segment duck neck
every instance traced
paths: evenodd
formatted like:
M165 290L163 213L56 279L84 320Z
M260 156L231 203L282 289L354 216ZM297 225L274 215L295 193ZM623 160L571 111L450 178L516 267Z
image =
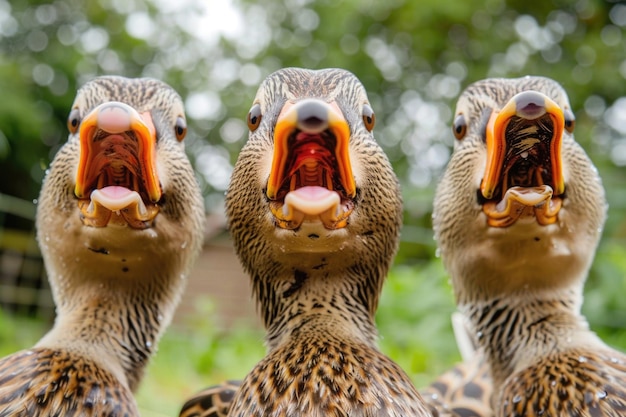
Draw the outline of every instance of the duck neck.
M180 290L170 283L165 285L157 280L133 281L125 281L120 277L114 277L107 281L101 281L97 284L77 286L66 290L62 297L56 297L64 301L57 303L57 315L53 329L39 342L37 346L73 351L99 363L103 367L114 373L120 381L125 381L132 391L136 389L151 356L154 352L162 331L170 321L176 305Z
M378 335L374 321L374 316L383 279L379 272L369 274L356 268L346 270L340 273L332 273L327 269L328 265L321 264L309 268L303 267L288 271L273 277L256 277L254 283L255 292L267 332L268 348L272 350L285 343L300 340L306 343L313 336L323 334L324 338L362 343L376 348Z
M485 351L490 362L495 386L502 384L513 372L524 367L539 357L570 348L579 343L590 343L595 337L589 330L586 320L580 313L582 291L575 288L533 294L531 290L513 295L496 297L489 300L462 302L458 305L464 314L469 319L479 346Z

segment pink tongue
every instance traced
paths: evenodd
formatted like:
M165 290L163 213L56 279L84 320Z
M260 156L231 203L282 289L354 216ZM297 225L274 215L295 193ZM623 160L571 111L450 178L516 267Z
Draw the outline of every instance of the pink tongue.
M127 188L119 186L108 186L103 188L99 189L100 193L102 193L106 198L113 199L122 199L126 197L133 192Z
M139 213L143 215L146 211L146 208L138 192L119 186L108 186L101 189L97 189L91 192L91 202L90 207L95 204L98 204L112 211L122 210L123 209L136 206Z
M299 199L304 200L318 201L318 200L326 198L330 195L334 193L326 188L318 186L306 186L290 191L299 197Z
M316 216L329 211L334 215L337 211L341 201L338 193L319 186L306 186L294 190L290 192L285 196L285 201L284 210L288 213L299 212L306 215Z

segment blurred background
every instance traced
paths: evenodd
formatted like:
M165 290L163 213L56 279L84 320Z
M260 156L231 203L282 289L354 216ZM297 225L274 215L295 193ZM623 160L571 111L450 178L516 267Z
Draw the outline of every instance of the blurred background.
M387 152L401 180L405 204L405 220L400 251L382 297L378 315L382 349L408 371L420 387L459 359L449 322L454 305L448 280L438 258L430 221L434 186L448 159L453 140L450 127L456 96L471 82L488 77L514 77L530 74L548 76L561 82L568 92L577 120L575 135L594 161L604 181L610 204L609 219L586 288L584 310L593 329L612 345L626 350L626 4L616 1L584 0L571 1L433 0L266 0L259 2L240 0L59 0L52 2L25 0L0 1L0 355L32 345L52 324L54 310L34 235L33 221L39 189L48 164L67 137L66 119L77 88L92 77L103 74L156 77L170 83L184 97L190 130L185 143L205 195L208 223L205 248L173 324L162 341L138 395L142 412L148 416L175 415L185 398L205 386L226 379L239 379L264 355L263 334L256 319L247 280L240 270L224 226L222 202L236 155L247 138L246 116L259 83L272 71L286 66L347 68L364 82L377 117L376 137Z

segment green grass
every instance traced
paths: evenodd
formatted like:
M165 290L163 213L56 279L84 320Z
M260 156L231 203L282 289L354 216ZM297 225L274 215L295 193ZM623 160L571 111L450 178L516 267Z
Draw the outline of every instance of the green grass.
M250 326L236 325L226 329L216 321L212 303L206 301L192 321L168 329L150 365L137 396L142 413L146 417L176 416L184 400L204 387L229 379L241 379L264 354L263 332ZM459 356L451 329L450 316L454 309L452 294L448 279L438 259L414 267L397 266L393 269L383 291L377 317L380 333L380 348L403 367L414 380L417 386L423 386L458 360ZM622 350L626 350L626 333L624 329L626 282L626 262L621 245L607 244L599 251L586 292L585 312L588 316L592 327L610 344ZM30 346L47 330L47 326L39 322L10 316L0 313L0 356Z

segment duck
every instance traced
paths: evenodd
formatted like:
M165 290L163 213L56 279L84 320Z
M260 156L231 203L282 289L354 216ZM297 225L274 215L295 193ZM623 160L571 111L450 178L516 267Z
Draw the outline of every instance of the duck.
M557 81L539 75L511 79L493 78L478 81L468 86L458 99L453 125L455 144L449 163L436 189L433 207L433 226L442 261L450 277L457 305L477 346L476 354L482 356L491 380L490 411L481 415L510 416L626 416L626 355L608 346L591 329L581 310L584 287L607 215L605 192L597 169L574 137L575 119L566 91Z
M204 207L202 195L183 143L187 128L182 99L172 87L157 79L102 76L86 82L78 91L68 117L69 138L56 154L46 174L38 201L36 220L37 237L56 306L56 317L52 328L32 347L0 359L0 416L139 416L139 410L133 395L161 336L171 320L193 263L200 251L203 239Z
M363 85L353 73L339 68L318 69L284 68L271 74L261 83L248 115L249 138L238 156L225 199L226 213L235 251L250 279L261 320L266 330L267 354L233 390L200 392L184 404L180 416L205 416L220 410L219 393L231 404L221 408L231 416L287 417L294 416L431 416L430 412L405 372L378 349L374 317L382 287L398 245L402 216L402 201L398 180L387 157L373 136L375 116Z

